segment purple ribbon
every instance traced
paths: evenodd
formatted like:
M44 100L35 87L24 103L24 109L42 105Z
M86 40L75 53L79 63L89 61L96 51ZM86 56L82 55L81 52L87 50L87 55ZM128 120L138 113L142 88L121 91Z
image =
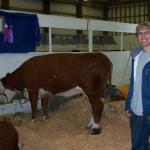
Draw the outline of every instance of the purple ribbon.
M13 30L12 25L9 25L5 24L4 27L4 31L3 32L4 36L3 39L4 43L11 43L9 44L13 43L14 39L13 38Z

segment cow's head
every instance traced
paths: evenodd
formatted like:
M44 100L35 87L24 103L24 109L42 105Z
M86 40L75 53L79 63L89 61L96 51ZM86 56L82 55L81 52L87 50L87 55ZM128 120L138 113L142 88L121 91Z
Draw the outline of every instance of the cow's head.
M5 77L1 79L1 81L4 87L8 89L12 90L16 89L16 82L14 78L12 77L10 73L7 73Z

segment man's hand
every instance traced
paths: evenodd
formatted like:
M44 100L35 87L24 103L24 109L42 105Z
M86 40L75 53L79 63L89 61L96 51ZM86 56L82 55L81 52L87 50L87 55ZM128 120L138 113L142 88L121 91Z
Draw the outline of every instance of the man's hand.
M129 118L131 117L131 112L129 111L125 111L125 115Z

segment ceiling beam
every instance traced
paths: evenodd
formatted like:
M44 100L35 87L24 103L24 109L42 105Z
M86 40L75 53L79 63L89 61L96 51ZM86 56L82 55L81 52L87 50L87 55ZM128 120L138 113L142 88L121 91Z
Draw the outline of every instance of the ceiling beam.
M1 3L1 8L4 9L9 10L9 0L2 0Z
M107 5L107 6L114 5L126 4L137 3L147 2L150 0L131 0L133 1L129 0L86 0L88 1L80 0L51 0L49 1L54 2L68 4L74 4L75 6L76 2L81 1L82 1L82 5L84 6L91 7L96 7L100 8L99 7L101 8Z
M50 0L42 0L43 4L43 13L46 14L51 14L50 7Z

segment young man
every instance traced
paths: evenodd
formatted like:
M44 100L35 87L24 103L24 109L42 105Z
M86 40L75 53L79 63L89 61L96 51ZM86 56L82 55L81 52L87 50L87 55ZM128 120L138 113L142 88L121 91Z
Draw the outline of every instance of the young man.
M131 150L148 150L149 145L150 125L150 23L144 23L137 26L136 31L137 37L140 47L135 49L131 52L132 60L131 78L130 82L130 86L127 100L125 104L125 110L126 114L130 119L131 134L132 146Z

